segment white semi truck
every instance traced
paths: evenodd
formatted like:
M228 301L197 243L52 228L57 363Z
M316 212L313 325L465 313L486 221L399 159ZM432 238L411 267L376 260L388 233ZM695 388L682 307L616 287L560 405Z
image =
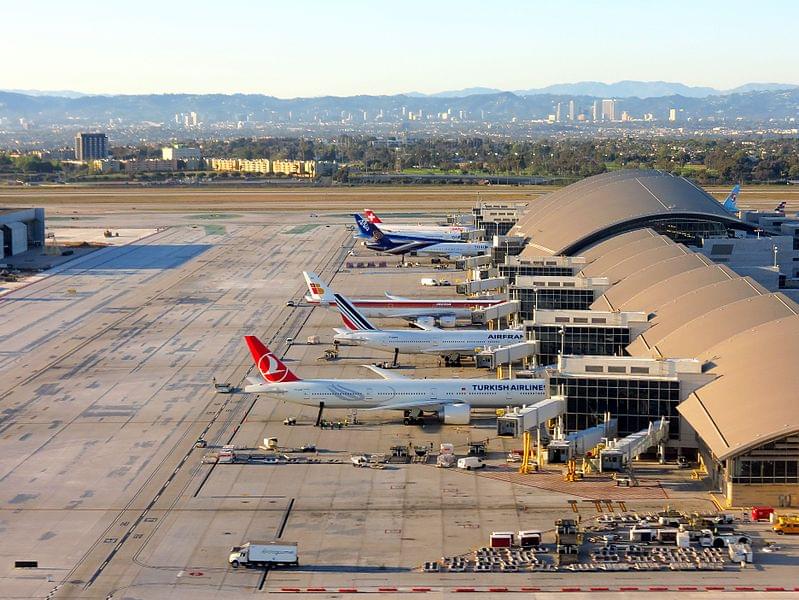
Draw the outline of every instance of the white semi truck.
M280 565L299 566L296 542L261 542L251 541L239 546L232 547L229 557L229 563L235 568L242 566L269 566Z

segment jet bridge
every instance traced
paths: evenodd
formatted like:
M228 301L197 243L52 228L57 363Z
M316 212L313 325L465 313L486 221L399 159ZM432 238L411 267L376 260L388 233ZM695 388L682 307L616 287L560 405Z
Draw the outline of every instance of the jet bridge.
M573 432L559 439L551 440L547 448L547 463L566 463L571 459L586 455L591 449L596 447L604 439L613 439L618 433L618 420L607 415L604 422L591 428L580 431Z
M471 319L473 324L486 324L491 321L496 321L502 318L508 319L511 315L518 314L521 308L521 300L512 300L499 303L492 306L474 310Z
M516 407L497 419L497 435L508 437L521 437L525 431L530 431L539 428L550 420L561 417L566 412L566 400L564 396L554 396L532 405L521 408Z
M600 471L615 471L620 472L627 469L633 460L653 447L657 447L661 461L663 461L665 452L665 445L668 439L669 429L668 419L663 418L658 421L650 423L648 428L628 436L620 440L609 441L607 446L600 453Z
M464 282L457 285L457 293L469 295L492 290L506 289L508 284L507 278L503 277L495 277L484 279Z
M479 368L488 368L492 369L500 367L502 365L510 365L536 355L538 348L538 341L525 341L500 347L493 349L487 349L480 352L476 355L476 366Z

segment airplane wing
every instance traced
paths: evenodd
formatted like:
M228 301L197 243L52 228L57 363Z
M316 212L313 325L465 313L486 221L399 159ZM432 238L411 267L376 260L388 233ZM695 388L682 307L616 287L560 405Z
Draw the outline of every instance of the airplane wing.
M395 403L390 403L366 409L358 409L364 411L389 410L403 410L417 408L428 408L434 406L440 406L453 403L451 399L428 399L424 400L417 400Z
M407 377L381 368L374 365L364 364L363 367L368 369L372 371L384 379L388 380L392 380L407 379Z
M423 323L418 322L420 321L413 321L411 324L419 328L420 329L427 331L431 331L438 330L438 328L432 325L426 325Z

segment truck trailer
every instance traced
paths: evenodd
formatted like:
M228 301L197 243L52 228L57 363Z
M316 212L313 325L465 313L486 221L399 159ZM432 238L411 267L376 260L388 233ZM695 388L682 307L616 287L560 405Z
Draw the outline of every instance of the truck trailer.
M251 541L239 546L232 547L229 557L229 563L235 568L242 566L248 567L255 566L273 566L280 565L299 566L297 547L296 542L261 542Z

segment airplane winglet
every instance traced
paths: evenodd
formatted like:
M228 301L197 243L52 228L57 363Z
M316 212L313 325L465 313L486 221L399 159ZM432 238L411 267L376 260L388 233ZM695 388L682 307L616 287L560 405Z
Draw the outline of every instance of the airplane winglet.
M370 364L364 364L360 366L368 369L372 371L384 379L389 380L402 380L407 379L407 377Z

